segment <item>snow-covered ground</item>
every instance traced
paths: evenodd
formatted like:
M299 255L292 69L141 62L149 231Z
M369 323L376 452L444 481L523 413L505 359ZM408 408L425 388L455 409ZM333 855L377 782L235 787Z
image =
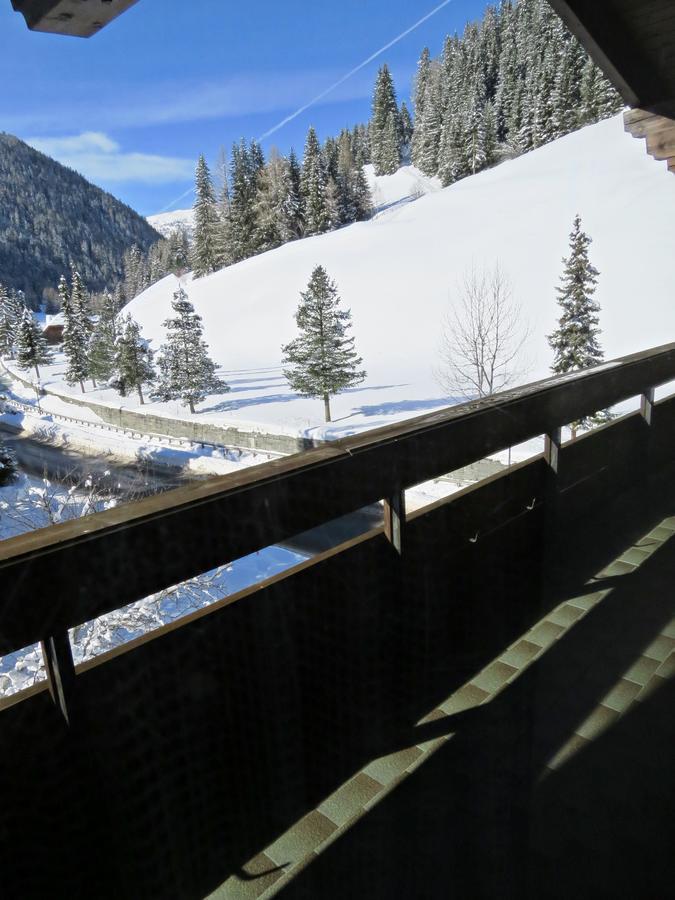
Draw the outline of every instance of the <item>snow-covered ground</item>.
M113 463L145 462L177 468L196 475L221 475L266 462L278 455L261 451L211 447L191 442L186 439L166 439L151 435L139 436L137 432L112 428L91 410L85 407L79 407L50 395L43 396L38 407L35 394L18 381L5 374L3 387L0 382L0 396L5 396L9 402L3 404L0 399L0 423L15 429L19 428L24 436L86 455L105 456ZM13 400L24 408L12 407ZM7 360L5 364L11 366L12 362Z
M456 299L456 283L471 266L492 266L497 260L509 276L532 332L522 357L530 380L547 376L552 357L545 336L553 330L558 312L555 295L574 215L581 214L584 228L594 239L590 256L601 273L597 297L601 305L602 344L608 359L672 340L675 332L675 309L672 302L672 249L675 245L675 178L646 154L644 144L625 134L620 116L570 135L529 154L408 203L396 203L411 194L410 170L379 180L376 186L390 206L373 219L329 234L292 243L199 280L183 279L191 300L204 319L206 339L233 392L209 398L199 406L198 417L223 423L252 424L333 438L422 414L452 402L434 380L441 323ZM281 372L281 345L294 337L298 298L317 263L325 266L338 285L345 305L352 310L355 339L369 376L364 384L333 399L334 424L324 427L321 402L297 397L288 388ZM158 348L177 280L171 275L132 301L128 308Z
M192 237L194 226L194 213L193 209L184 209L155 214L147 217L147 221L157 231L165 237L169 237L171 233L179 229L185 230L190 240Z

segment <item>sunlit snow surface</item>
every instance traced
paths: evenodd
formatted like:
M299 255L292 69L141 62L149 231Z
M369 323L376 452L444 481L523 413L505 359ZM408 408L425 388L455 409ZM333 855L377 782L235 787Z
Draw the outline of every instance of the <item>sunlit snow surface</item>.
M297 241L194 282L187 276L183 282L204 323L206 339L233 391L206 399L198 408L199 419L247 427L337 437L423 414L451 403L434 378L441 322L456 299L457 281L467 269L499 263L510 277L532 331L521 361L527 381L548 375L552 356L545 337L553 330L558 313L556 293L573 219L578 212L593 241L591 259L601 273L597 297L601 305L602 344L608 359L672 340L675 329L675 308L672 301L672 257L675 244L675 180L664 165L648 157L643 143L624 133L620 116L570 135L540 149L443 190L428 184L429 193L410 202L417 176L410 168L375 183L384 209L371 220L326 235ZM281 345L295 337L294 311L314 266L322 264L336 281L345 305L352 311L356 344L369 375L364 384L333 399L333 425L324 427L322 402L295 397L286 384L281 371ZM171 275L142 294L128 305L155 349L161 344L177 280ZM175 404L152 404L147 411L188 415ZM107 402L120 403L114 392L103 393ZM54 379L62 367L55 368L46 379Z

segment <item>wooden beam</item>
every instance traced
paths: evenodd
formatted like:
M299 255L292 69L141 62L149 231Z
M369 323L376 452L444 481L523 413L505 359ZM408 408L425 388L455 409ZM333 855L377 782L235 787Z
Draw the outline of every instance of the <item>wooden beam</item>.
M401 556L403 552L405 524L406 523L405 500L405 493L401 490L395 490L393 494L384 501L384 531L385 535L396 551Z
M46 670L50 694L66 723L70 725L70 719L75 672L71 646L68 632L59 632L58 634L47 637L41 643L42 652Z
M558 377L363 434L333 444L230 475L190 485L128 505L0 542L0 654L14 651L205 572L418 484L520 443L644 392L646 388L675 379L675 343L601 365L587 372Z
M71 0L12 0L13 9L22 14L30 30L82 37L91 37L136 3L138 0Z
M625 31L614 10L608 10L606 4L591 0L547 0L568 28L584 46L596 63L613 83L629 106L648 106L646 101L652 97L655 74L648 60L642 59L629 34Z

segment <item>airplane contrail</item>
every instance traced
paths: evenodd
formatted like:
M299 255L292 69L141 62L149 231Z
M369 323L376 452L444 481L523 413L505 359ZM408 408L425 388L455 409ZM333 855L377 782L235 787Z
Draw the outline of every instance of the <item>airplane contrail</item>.
M405 38L451 3L454 0L444 0L442 2L405 30L352 69L333 84L260 136L257 142L261 142L274 134L318 103L388 50ZM185 198L195 191L192 186L180 196L167 205L161 212L166 212L170 210Z
M388 50L410 34L452 2L454 0L445 0L404 31L351 70L337 81L263 134L258 139L259 143L275 133L319 102Z

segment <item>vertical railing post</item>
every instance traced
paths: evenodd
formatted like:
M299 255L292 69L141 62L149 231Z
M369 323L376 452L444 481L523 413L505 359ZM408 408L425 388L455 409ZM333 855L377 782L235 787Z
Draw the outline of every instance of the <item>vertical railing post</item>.
M64 631L48 637L41 642L43 656L47 674L49 689L53 701L60 711L66 723L70 725L70 715L75 675L74 662L68 632Z
M649 388L641 395L640 402L640 412L647 425L651 425L652 423L653 410L655 397L655 388Z
M559 472L560 451L562 440L562 428L556 428L545 436L545 445L544 454L551 473L557 476Z
M384 527L385 535L399 555L403 553L405 522L405 495L403 490L397 489L394 493L384 500Z

